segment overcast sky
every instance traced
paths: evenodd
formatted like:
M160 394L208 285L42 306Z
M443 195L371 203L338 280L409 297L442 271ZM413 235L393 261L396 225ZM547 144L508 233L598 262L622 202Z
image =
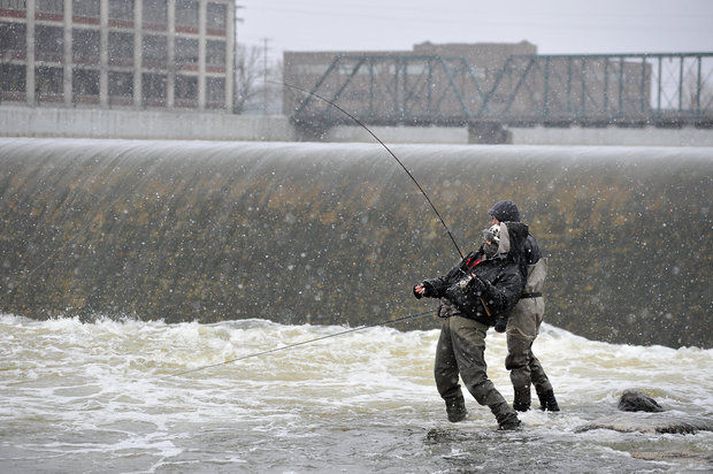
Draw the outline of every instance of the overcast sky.
M271 58L281 54L283 50L301 51L320 50L410 50L413 44L428 41L436 43L455 42L515 42L526 40L537 45L540 53L686 52L713 51L713 0L394 0L236 0L240 8L236 14L244 20L238 27L238 42L250 45L263 44L263 39L268 38Z

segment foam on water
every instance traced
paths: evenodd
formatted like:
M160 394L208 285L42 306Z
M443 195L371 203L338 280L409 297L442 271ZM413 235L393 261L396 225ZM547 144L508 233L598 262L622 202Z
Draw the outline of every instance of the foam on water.
M625 434L606 431L575 433L577 427L599 416L616 413L616 400L625 388L642 388L673 412L710 416L713 412L713 350L619 345L593 342L546 324L534 348L556 387L563 411L560 415L531 411L521 416L528 428L515 434L497 433L493 416L469 398L470 420L460 425L447 424L432 378L432 367L438 331L401 331L392 328L376 327L176 377L172 374L344 331L338 326L284 325L262 320L228 321L214 324L120 321L104 318L88 325L75 318L38 321L2 314L0 328L0 469L27 471L40 462L59 470L103 471L109 462L118 471L193 471L199 466L202 470L327 471L336 466L348 470L458 470L461 461L495 469L511 466L476 449L485 442L490 449L510 451L516 465L534 457L555 470L618 466L621 470L699 468L711 467L704 454L713 448L713 436L706 432L693 436ZM492 380L509 400L513 392L503 362L506 352L504 336L490 332L486 355ZM678 453L663 459L649 459L645 453L658 451Z

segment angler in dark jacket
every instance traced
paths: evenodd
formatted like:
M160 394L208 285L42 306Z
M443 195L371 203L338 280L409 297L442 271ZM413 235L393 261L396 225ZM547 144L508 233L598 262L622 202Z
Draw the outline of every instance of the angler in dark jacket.
M461 388L458 382L459 373L469 391L480 405L487 405L495 416L501 429L513 429L519 427L520 422L516 414L487 377L487 367L484 356L486 331L493 325L501 332L505 330L507 313L517 304L525 283L525 277L522 252L524 239L528 236L527 226L521 223L501 223L484 231L484 243L478 251L472 252L444 276L426 280L414 287L414 295L418 298L424 297L441 298L438 315L444 319L437 349L434 373L437 387L441 396L445 401L449 421L455 422L463 420L467 414Z

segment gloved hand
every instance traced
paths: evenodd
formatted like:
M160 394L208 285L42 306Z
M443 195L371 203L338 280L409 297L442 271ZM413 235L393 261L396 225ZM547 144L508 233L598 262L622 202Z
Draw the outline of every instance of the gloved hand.
M496 332L500 333L504 333L506 331L507 323L507 319L503 318L498 318L495 323L494 327Z
M443 304L439 306L437 313L438 317L442 319L446 319L450 317L451 316L453 311L452 307L448 304Z

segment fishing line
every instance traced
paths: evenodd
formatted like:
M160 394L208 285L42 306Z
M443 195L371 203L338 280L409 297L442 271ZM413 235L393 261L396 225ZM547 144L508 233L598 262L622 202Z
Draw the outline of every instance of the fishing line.
M454 247L461 259L465 258L454 237L442 216L426 192L410 171L389 147L368 127L359 119L334 102L314 92L308 91L297 86L284 82L268 81L267 82L287 87L317 98L331 105L351 119L369 133L389 154L407 174L424 197L447 233ZM359 331L381 325L387 325L418 318L434 313L430 311L416 313L392 320L387 320L372 324L349 329L340 332L287 345L243 356L218 363L199 367L169 375L165 377L176 377L256 357L267 355L323 340Z
M464 255L458 245L452 233L441 215L425 191L413 175L403 163L381 139L359 119L349 112L344 109L333 101L326 98L314 92L306 90L302 88L285 82L267 81L274 84L283 85L287 87L317 98L331 105L351 119L365 130L382 146L407 174L422 194L431 208L438 218L449 237L461 259L463 259Z
M278 347L271 349L250 354L218 363L203 366L164 376L163 378L176 377L192 373L233 363L244 360L287 350L296 347L339 336L363 330L381 325L387 325L410 320L414 320L434 313L434 310L411 314L397 319L383 321L369 325L360 326L355 328L351 328L343 331Z

